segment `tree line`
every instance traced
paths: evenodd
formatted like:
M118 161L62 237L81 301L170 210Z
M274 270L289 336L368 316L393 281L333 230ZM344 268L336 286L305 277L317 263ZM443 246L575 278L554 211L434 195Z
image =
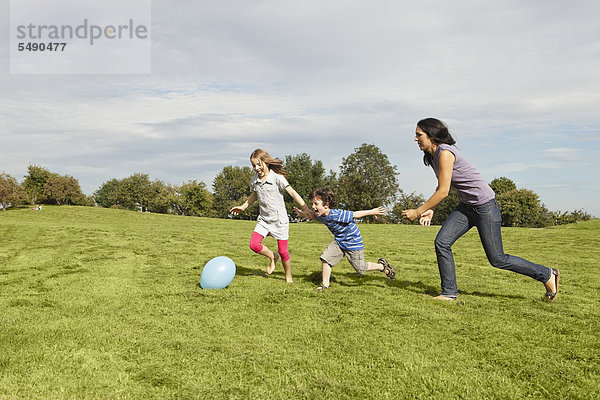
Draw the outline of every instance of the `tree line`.
M229 214L229 209L244 202L251 193L249 183L255 172L248 166L227 166L213 179L211 192L204 182L191 180L181 185L175 185L158 180L151 180L147 174L137 173L122 179L112 179L103 183L91 196L84 195L76 178L53 173L38 165L30 165L22 184L6 173L0 174L0 205L4 211L10 206L29 204L43 204L97 206L147 212L206 217L254 219L258 216L258 204L254 204L241 215L235 217ZM340 208L355 210L370 209L383 204L389 211L386 216L376 221L382 223L414 223L401 218L401 210L417 207L427 199L422 194L406 193L399 186L397 168L377 146L366 143L355 149L353 153L343 159L339 169L339 175L332 171L326 172L321 161L312 159L307 153L284 156L284 162L290 184L307 201L308 195L313 188L325 186L332 188L337 197ZM503 226L524 227L543 227L588 220L593 217L582 209L570 212L549 211L533 191L516 187L515 183L506 177L493 179L490 185L495 192L502 214ZM436 208L432 223L441 225L459 203L457 193L453 190ZM286 205L292 218L293 200L286 195Z

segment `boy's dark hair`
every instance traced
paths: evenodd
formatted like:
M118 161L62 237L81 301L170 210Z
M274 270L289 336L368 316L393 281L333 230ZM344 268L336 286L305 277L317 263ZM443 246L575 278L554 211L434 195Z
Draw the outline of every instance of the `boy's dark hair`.
M323 204L327 204L329 208L336 208L338 205L333 192L330 188L314 188L309 195L309 200L311 201L317 197L322 200Z

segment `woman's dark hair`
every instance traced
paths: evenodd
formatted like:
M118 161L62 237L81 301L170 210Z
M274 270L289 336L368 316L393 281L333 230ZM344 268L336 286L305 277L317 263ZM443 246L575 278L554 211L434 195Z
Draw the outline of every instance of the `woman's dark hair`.
M435 118L427 118L419 121L417 125L422 131L426 133L429 138L437 145L442 144L454 145L456 143L449 131L447 125L443 122ZM433 158L430 154L424 151L423 161L426 166L432 165Z
M317 197L322 200L323 204L327 204L330 209L338 207L333 191L329 188L317 188L312 190L309 196L309 200L311 201Z

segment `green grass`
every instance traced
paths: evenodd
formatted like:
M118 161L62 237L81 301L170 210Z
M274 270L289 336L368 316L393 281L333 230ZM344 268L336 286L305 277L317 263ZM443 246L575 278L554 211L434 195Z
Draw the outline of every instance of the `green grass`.
M504 228L505 251L562 270L560 294L552 305L542 301L543 285L526 277L494 269L487 262L475 229L454 245L460 296L456 303L437 302L428 298L440 289L433 244L438 227L387 225L361 225L368 261L384 256L398 269L396 280L388 281L378 272L360 278L345 260L334 268L332 289L321 293L314 290L321 277L318 256L332 238L323 224L291 224L290 246L295 284L285 284L281 266L268 278L264 272L267 260L251 252L248 245L254 222L169 216L80 207L45 207L42 212L20 209L0 213L0 399L336 399L359 398L390 399L408 398L465 399L589 399L600 398L600 220L547 229ZM237 263L237 275L228 289L203 291L198 285L203 265L212 257L226 254ZM276 243L269 237L264 242L271 247Z

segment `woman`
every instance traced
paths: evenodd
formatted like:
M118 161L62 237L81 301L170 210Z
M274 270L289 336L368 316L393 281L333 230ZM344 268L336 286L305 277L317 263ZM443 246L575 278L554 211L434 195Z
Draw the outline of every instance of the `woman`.
M421 225L429 225L433 215L433 210L448 194L451 186L455 188L460 199L460 203L443 224L435 240L435 246L441 281L441 294L434 298L441 300L455 300L458 294L453 256L451 246L473 226L477 227L486 255L492 266L526 275L545 284L546 292L545 297L547 301L553 301L557 295L560 272L515 256L504 254L501 235L501 214L493 191L477 171L458 151L454 145L455 141L442 121L428 117L417 124L415 140L424 154L423 160L426 166L432 166L438 180L438 185L434 194L422 205L416 209L409 209L402 212L403 217L413 220L419 217Z

